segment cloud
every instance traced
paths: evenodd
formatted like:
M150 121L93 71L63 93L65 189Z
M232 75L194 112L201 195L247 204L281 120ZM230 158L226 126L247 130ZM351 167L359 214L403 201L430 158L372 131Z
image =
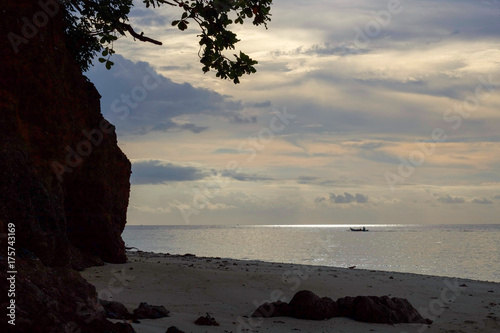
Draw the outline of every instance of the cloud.
M462 204L466 203L481 204L492 204L495 203L491 200L485 197L478 197L474 198L457 196L452 196L448 194L438 194L434 193L433 195L439 202L447 204ZM495 198L495 196L492 197Z
M258 108L268 108L272 106L271 101L263 101L265 102L249 103L245 103L246 108L247 107Z
M305 184L318 183L316 182L320 179L318 177L306 176L301 176L297 177L297 183L301 184Z
M220 173L224 177L229 177L236 180L244 182L269 181L274 180L274 178L255 174L249 174L239 173L229 172L225 170Z
M170 162L159 160L143 160L141 161L137 161L132 164L132 170L131 183L137 185L152 184L150 185L162 184L171 182L192 181L200 180L206 178L209 174L208 172L196 167L176 164Z
M317 203L320 203L328 201L329 203L336 204L345 204L354 203L363 204L368 203L369 199L367 195L362 195L364 194L357 193L353 195L347 192L343 192L345 193L337 195L333 193L329 194L328 198L322 197L318 197L314 200L316 204Z
M257 116L253 116L245 117L238 115L233 115L230 120L231 123L236 124L244 124L253 123L257 123Z
M180 124L174 121L169 120L165 120L164 122L153 126L153 127L148 130L148 132L163 132L169 131L174 132L186 130L190 131L193 133L200 133L208 129L208 127L197 126L197 125L190 123ZM137 132L143 134L147 133L147 132L143 133L141 130L141 132Z
M302 185L312 185L328 187L340 187L344 188L347 186L351 186L355 184L357 185L360 183L357 179L341 177L336 179L331 179L312 176L299 176L295 178L295 183ZM310 154L310 155L303 156L307 158L311 158L311 156L317 156L321 154ZM321 156L324 157L329 157L327 156Z
M321 203L326 201L326 198L324 197L318 197L314 200L316 204L317 203Z
M213 154L246 154L249 152L245 151L231 148L220 148L213 151Z
M465 198L461 197L452 197L452 196L448 194L444 195L434 194L438 201L445 204L462 204L466 202Z
M220 177L233 179L237 181L244 182L271 181L276 179L272 177L255 174L247 174L239 172L230 172L226 170L216 170L201 166L195 166L169 162L170 161L151 159L153 160L139 160L132 163L132 170L131 183L135 185L143 185L148 184L153 185L164 184L173 182L196 181L210 179L216 179ZM217 186L212 184L211 186Z
M357 193L353 195L347 192L344 192L344 195L336 195L332 193L330 193L329 198L330 202L337 203L337 204L352 203L352 202L359 203L367 203L368 201L368 197L362 194Z
M102 97L101 108L104 116L116 126L118 134L133 135L144 135L152 132L187 131L198 134L208 129L208 127L184 121L180 122L178 118L182 117L200 115L214 116L223 118L228 122L236 124L254 123L258 120L256 116L246 116L240 113L246 108L240 100L234 100L229 96L220 94L210 89L198 88L188 83L177 83L159 74L147 62L133 62L119 55L114 55L113 60L115 64L109 71L99 64L95 65L86 75L94 82ZM268 104L267 102L252 104L257 107L262 107Z
M479 204L493 204L493 201L490 200L486 198L476 198L472 200L472 203Z
M343 56L359 54L365 54L370 51L367 49L355 47L354 45L348 45L344 43L336 44L328 42L323 42L325 43L310 45L312 46L306 47L301 46L292 50L286 51L276 50L269 53L274 57L289 56L309 55L328 56L336 55L339 56Z
M188 70L192 68L192 66L191 65L187 65L185 66L161 66L157 69L164 71L177 70Z
M357 147L361 149L368 150L374 150L388 145L388 143L380 142L366 142L359 144Z

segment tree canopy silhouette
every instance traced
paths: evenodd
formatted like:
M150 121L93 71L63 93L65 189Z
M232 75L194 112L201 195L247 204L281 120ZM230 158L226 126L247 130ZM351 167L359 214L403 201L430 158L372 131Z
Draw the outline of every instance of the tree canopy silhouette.
M240 76L257 72L254 66L257 62L244 53L235 54L231 57L226 55L225 51L235 49L235 45L239 40L236 34L230 30L231 24L243 24L245 20L250 19L255 26L263 25L267 28L267 23L271 20L270 7L273 0L142 0L146 7L159 7L163 5L180 8L179 18L173 21L172 25L183 31L187 29L190 22L198 25L200 29L199 39L200 49L199 54L203 72L215 70L217 77L231 80L235 83L239 83ZM74 52L76 59L84 71L90 67L95 54L100 53L99 61L105 64L106 68L110 69L113 63L109 58L116 52L113 48L113 42L121 36L130 35L137 40L162 45L162 42L149 38L142 32L138 33L129 23L128 16L133 5L133 0L66 0L64 13L67 24L66 32L70 49Z

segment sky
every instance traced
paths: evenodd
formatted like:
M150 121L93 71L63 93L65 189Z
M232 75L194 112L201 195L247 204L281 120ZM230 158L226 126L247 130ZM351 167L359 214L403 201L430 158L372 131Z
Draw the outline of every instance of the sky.
M101 106L103 115L116 126L119 146L132 162L131 191L127 220L129 225L294 224L445 224L500 223L500 1L454 0L337 0L277 0L271 8L272 19L267 29L246 24L233 28L241 40L236 47L259 61L256 74L243 77L238 85L216 78L213 72L203 74L199 60L198 31L193 24L184 33L169 24L181 15L171 8L147 9L137 0L129 18L136 30L163 42L163 47L133 40L132 36L115 41L114 67L109 71L98 63L86 73L102 95Z

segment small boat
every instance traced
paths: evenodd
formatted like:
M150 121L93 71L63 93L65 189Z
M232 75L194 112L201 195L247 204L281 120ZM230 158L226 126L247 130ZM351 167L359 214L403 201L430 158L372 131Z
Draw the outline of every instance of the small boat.
M362 228L357 228L359 229L354 228L350 228L351 231L359 231L363 232L370 231L364 227Z

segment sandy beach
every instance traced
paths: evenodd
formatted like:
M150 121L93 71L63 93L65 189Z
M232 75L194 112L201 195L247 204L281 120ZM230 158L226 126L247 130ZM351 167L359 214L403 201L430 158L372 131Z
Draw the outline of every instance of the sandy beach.
M170 312L170 316L159 319L146 319L132 325L138 333L163 333L172 325L184 331L196 333L207 332L355 332L449 332L500 332L500 283L487 282L413 274L341 268L298 265L199 257L191 255L175 255L140 252L128 252L128 262L124 264L108 264L104 266L88 268L81 275L96 287L100 298L122 302L130 312L143 302L153 305L164 305ZM321 297L327 296L333 299L348 296L379 296L386 295L408 299L421 315L434 321L432 325L412 324L385 325L359 322L342 317L321 321L302 320L286 317L264 318L251 318L253 311L263 302L280 300L288 302L298 290L309 290ZM195 319L207 313L214 317L221 326L199 326L194 324Z

